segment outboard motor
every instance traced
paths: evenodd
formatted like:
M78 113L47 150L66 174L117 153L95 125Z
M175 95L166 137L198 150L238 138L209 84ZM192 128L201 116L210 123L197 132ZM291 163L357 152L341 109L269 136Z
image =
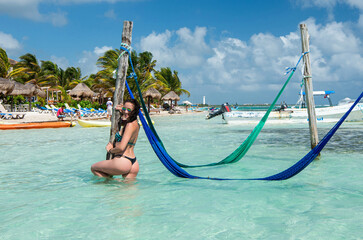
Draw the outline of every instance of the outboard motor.
M208 114L206 118L208 120L212 118L222 114L226 112L231 112L231 108L228 103L223 103L225 104L222 104L219 110L213 112Z

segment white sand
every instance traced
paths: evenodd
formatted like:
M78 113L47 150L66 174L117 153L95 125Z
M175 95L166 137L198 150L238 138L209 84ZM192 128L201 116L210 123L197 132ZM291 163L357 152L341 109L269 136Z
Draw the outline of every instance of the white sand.
M15 124L22 123L37 122L41 122L58 121L58 120L55 114L49 113L29 112L23 112L26 114L23 119L18 119L0 120L0 124ZM190 111L186 112L185 109L180 108L181 110L182 111L173 114L173 115L186 114L202 114L207 115L207 112L200 112ZM166 111L162 111L159 113L153 113L155 112L150 113L150 116L170 116L171 114ZM96 120L100 119L104 120L107 118L103 117L83 117L82 119ZM67 121L71 121L71 117L67 117L63 120ZM72 120L76 120L74 117Z

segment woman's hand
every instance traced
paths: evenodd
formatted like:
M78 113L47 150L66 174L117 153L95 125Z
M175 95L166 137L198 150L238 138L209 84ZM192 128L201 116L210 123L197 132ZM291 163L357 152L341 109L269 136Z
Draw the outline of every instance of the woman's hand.
M113 148L113 144L109 142L106 146L106 147L107 152L111 152L109 151Z
M123 105L124 104L119 104L115 106L115 109L119 111L122 111Z

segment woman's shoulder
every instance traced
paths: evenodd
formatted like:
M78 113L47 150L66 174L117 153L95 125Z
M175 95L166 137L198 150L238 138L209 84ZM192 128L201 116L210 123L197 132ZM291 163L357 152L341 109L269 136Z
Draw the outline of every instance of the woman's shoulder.
M126 126L126 128L137 129L141 128L140 127L138 123L137 119L133 121L128 123Z

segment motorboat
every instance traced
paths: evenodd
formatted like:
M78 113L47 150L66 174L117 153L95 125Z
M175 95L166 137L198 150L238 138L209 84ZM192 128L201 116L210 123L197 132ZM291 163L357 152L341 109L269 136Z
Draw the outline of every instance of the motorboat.
M315 96L324 96L329 102L329 106L319 106L315 108L316 116L318 122L335 122L339 120L348 110L354 102L354 100L347 98L339 101L338 105L334 106L333 105L330 98L330 94L336 93L333 91L314 91L313 94ZM271 112L269 116L269 121L282 122L282 123L293 122L308 122L308 115L306 107L305 97L305 93L301 91L300 96L298 101L295 106L289 107L284 103L278 108ZM246 120L259 119L263 117L266 111L239 111L223 112L223 118L226 123L233 121L241 121ZM363 121L363 102L359 102L353 110L346 120L347 121Z

